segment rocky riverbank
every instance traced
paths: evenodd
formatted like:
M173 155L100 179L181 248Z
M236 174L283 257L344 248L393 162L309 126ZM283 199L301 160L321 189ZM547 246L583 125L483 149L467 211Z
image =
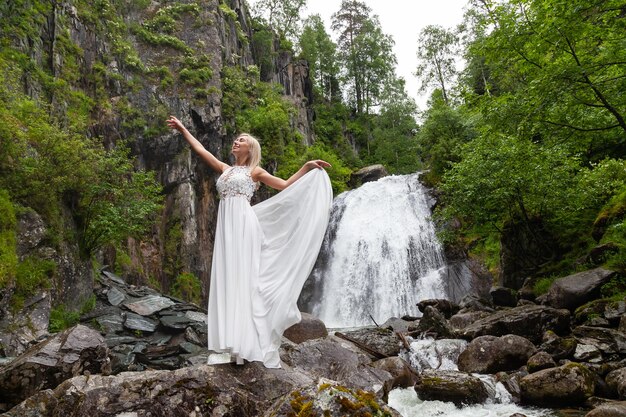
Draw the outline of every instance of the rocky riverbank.
M0 370L0 406L4 416L198 416L329 415L398 415L384 403L390 390L396 387L413 387L421 399L449 401L459 405L480 404L488 398L487 388L477 374L492 374L520 404L547 407L588 407L588 417L626 416L626 301L595 298L600 287L615 276L611 271L596 269L557 280L547 294L537 299L523 289L516 294L504 288L492 288L490 301L469 297L456 304L443 300L424 300L419 304L423 317L391 320L378 328L368 328L328 335L322 322L305 314L303 321L286 332L281 352L283 369L266 369L259 363L207 365L206 334L206 312L197 306L159 294L147 287L135 287L109 272L103 272L95 289L96 307L82 317L81 324L56 335L50 335L15 358L4 358ZM405 360L412 340L424 338L465 340L457 356L458 370L416 367Z

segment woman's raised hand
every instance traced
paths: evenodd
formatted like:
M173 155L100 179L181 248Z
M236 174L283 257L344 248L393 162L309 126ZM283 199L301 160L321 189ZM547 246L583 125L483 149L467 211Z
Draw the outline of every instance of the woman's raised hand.
M175 117L174 116L170 116L168 120L166 121L167 125L171 128L179 131L182 132L186 129L185 128L181 121Z
M329 167L331 167L331 164L323 160L312 160L305 163L305 167L309 170L315 169L316 168L321 169Z

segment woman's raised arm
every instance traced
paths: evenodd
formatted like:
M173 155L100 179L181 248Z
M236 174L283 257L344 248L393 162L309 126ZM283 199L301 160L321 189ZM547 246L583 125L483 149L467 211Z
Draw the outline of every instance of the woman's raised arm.
M229 165L219 160L200 143L175 116L170 116L166 123L171 128L177 130L182 133L185 139L196 153L208 164L210 168L220 173L221 173L230 166Z
M272 188L279 190L285 189L296 181L309 171L313 169L321 169L332 166L328 162L321 160L314 160L306 162L295 174L293 174L290 178L286 180L280 178L272 175L262 168L258 167L253 171L252 175L253 181L259 181Z

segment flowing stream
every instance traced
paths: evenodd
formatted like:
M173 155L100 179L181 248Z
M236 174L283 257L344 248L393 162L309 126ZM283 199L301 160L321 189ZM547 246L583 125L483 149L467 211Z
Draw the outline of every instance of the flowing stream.
M442 248L436 237L433 224L430 220L430 207L426 190L418 180L418 174L385 177L375 182L369 182L354 190L340 194L334 200L330 223L318 260L312 274L315 290L309 310L329 327L353 327L381 323L393 316L419 315L416 305L419 300L433 298L448 298L446 282L442 278L446 271Z

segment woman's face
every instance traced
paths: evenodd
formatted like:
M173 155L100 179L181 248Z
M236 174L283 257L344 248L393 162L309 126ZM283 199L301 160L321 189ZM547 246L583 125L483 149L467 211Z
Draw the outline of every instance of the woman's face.
M232 146L231 151L236 158L242 156L246 156L249 154L250 146L248 139L244 136L240 136L235 139Z

